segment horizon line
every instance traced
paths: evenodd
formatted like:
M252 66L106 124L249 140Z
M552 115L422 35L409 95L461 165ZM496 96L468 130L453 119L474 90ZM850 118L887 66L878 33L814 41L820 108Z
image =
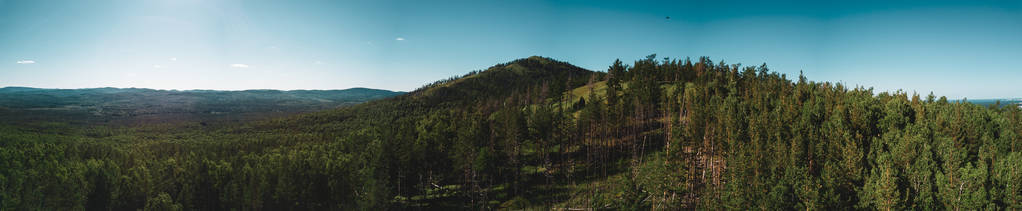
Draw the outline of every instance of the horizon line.
M394 90L365 87L353 87L337 89L268 89L270 88L262 89L203 89L199 88L195 89L166 89L152 88L130 87L114 87L110 86L98 87L65 88L45 88L41 87L19 86L3 86L5 87L0 87L0 89L17 88L37 89L46 90L76 90L99 89L138 89L160 91L222 91L226 92L239 91L339 91L355 89L363 89L378 90L394 92L410 92L408 91Z

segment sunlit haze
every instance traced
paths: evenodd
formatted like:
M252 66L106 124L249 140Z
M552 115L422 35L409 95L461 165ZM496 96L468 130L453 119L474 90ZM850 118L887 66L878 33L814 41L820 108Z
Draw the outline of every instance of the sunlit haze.
M408 91L427 83L535 54L549 57L601 72L616 58L629 62L653 53L671 58L708 56L714 60L751 65L766 63L771 69L796 78L801 70L809 79L873 87L880 91L903 89L910 93L946 95L951 98L997 98L1022 96L1022 64L1022 1L907 1L894 4L854 0L847 3L788 2L782 3L735 2L648 2L626 1L611 3L584 1L446 1L442 3L419 1L193 1L171 0L137 1L40 1L0 0L0 86L55 88L132 87L164 89L338 89L361 87Z

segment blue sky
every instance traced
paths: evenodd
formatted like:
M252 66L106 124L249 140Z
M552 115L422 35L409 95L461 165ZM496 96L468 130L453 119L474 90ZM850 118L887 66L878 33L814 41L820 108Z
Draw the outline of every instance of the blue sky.
M165 89L336 89L366 87L408 91L433 81L532 55L546 56L602 72L616 57L629 62L652 53L673 58L708 56L715 60L752 65L767 63L771 70L795 76L801 71L812 80L839 82L885 90L897 90L969 98L1022 97L1022 1L728 1L708 3L701 1L631 1L609 2L587 1L342 1L212 1L184 0L110 1L0 0L0 86L24 86L50 88L134 87Z

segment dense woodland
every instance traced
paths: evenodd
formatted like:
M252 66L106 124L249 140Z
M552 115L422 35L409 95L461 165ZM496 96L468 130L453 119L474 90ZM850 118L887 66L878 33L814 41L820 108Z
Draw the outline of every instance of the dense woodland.
M474 209L522 208L531 209L589 208L603 209L814 210L901 210L905 209L936 210L1022 209L1022 111L1016 106L982 106L938 97L898 92L875 93L873 89L795 78L769 71L766 66L742 66L701 58L697 60L660 58L653 55L628 65L616 60L605 72L595 72L539 56L522 59L433 83L407 94L338 109L218 127L203 127L194 123L123 126L85 126L61 124L7 124L0 127L0 210L229 210L293 210Z

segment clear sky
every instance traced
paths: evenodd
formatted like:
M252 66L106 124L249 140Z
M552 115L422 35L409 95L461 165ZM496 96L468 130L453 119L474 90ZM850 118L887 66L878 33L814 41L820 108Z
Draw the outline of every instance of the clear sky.
M662 2L640 1L438 1L311 1L87 0L0 0L0 86L24 86L50 88L128 87L167 89L336 89L366 87L408 91L433 81L532 55L546 56L602 72L616 57L629 62L652 53L673 58L708 56L715 60L752 65L767 63L771 69L795 77L802 70L809 79L873 87L879 90L897 90L969 98L1022 97L1022 0L1002 1L760 1L740 2L678 1Z

